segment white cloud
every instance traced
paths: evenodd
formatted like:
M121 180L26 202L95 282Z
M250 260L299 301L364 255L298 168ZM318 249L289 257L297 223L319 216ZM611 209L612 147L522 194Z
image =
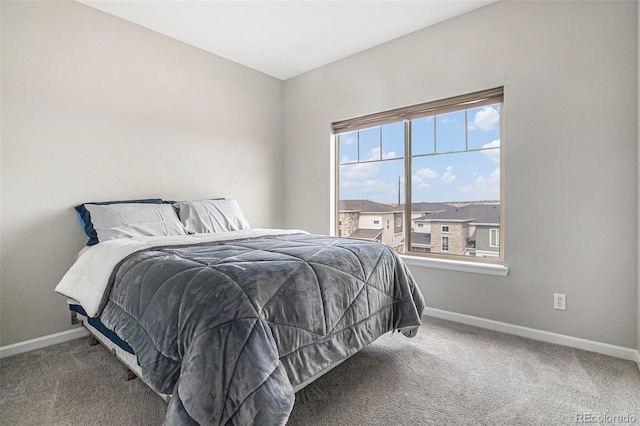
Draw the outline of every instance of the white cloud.
M428 188L429 184L424 181L424 179L434 179L439 177L439 173L429 168L420 168L416 173L412 175L412 182L415 184L419 184L419 188Z
M357 188L361 189L370 188L374 188L378 186L378 181L371 179L365 179L363 180L342 180L339 186L346 188Z
M484 107L474 115L473 120L468 124L469 130L473 130L478 129L487 131L492 130L499 121L500 117L499 111L491 106Z
M340 138L340 142L347 144L345 145L350 145L356 142L356 140L355 136L351 135L341 135Z
M499 183L500 179L500 168L496 168L490 175L488 178L487 178L483 176L479 176L476 180L476 184L480 186L484 186L492 184Z
M392 151L388 152L382 151L382 157L380 154L380 148L374 148L369 151L369 156L365 161L378 161L381 159L392 159L397 158L396 152ZM341 164L357 162L359 160L350 158L348 155L343 155L340 160ZM363 162L359 164L364 164Z
M394 151L386 152L382 149L382 156L381 153L381 148L377 147L370 150L368 161L371 161L383 159L390 159L395 158L397 157Z
M487 143L482 146L482 148L499 148L500 146L500 139L496 139L491 142Z
M343 179L340 183L341 198L346 199L354 199L363 198L372 200L383 203L390 203L397 202L397 183L390 183L375 179L353 180L347 180Z
M481 152L488 158L493 162L500 163L500 149L488 149ZM500 148L500 139L496 139L491 142L487 143L482 146L483 149L488 148Z
M429 168L421 168L416 172L416 176L423 178L435 178L439 177L439 176L438 172L433 170Z
M500 168L496 168L488 177L482 176L477 177L473 185L469 185L465 186L460 189L462 192L474 194L475 197L488 199L493 198L499 198L500 192Z
M341 180L347 179L348 180L363 180L371 178L375 176L379 171L379 163L355 163L357 164L344 165L340 166L340 174Z
M448 166L443 174L442 179L445 183L449 183L453 182L456 178L456 177L452 172L453 168L452 166Z

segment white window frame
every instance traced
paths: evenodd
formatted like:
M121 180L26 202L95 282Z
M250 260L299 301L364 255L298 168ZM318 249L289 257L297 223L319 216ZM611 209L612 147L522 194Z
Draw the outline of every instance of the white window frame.
M442 225L441 228L441 232L444 233L449 233L449 225Z

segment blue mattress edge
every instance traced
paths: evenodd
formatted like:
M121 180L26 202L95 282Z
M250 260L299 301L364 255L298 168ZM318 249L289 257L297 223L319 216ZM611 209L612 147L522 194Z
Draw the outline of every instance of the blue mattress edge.
M123 340L113 331L109 329L100 321L99 317L92 318L88 316L86 312L81 305L69 304L69 309L82 315L87 317L88 323L97 330L122 349L131 354L135 356L135 353L129 344Z

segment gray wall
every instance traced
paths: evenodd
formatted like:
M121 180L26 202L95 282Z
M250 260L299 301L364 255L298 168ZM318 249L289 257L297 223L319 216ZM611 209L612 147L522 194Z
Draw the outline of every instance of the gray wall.
M0 341L2 346L69 329L65 299L53 289L86 241L72 207L84 201L154 197L185 199L216 196L237 198L254 227L282 227L283 181L281 177L283 82L75 2L2 2L2 67L1 224Z
M184 199L220 195L238 198L254 226L288 226L321 233L330 232L330 125L331 121L498 86L505 85L506 264L512 269L508 277L500 278L411 267L432 307L640 349L640 282L636 275L638 230L638 151L637 2L543 3L499 2L287 81L282 112L282 82L74 2L2 3L0 7L2 31L0 189L0 347L70 328L64 299L52 291L85 240L71 206L84 201L155 196ZM567 312L551 310L552 292L567 292ZM281 143L284 116L285 146Z
M503 148L505 152L505 262L511 271L506 278L412 267L429 307L436 308L631 348L637 348L637 229L638 223L637 52L637 2L498 2L313 71L285 82L285 226L317 232L330 232L331 169L330 125L333 121L505 85ZM552 310L553 292L567 293L567 311Z

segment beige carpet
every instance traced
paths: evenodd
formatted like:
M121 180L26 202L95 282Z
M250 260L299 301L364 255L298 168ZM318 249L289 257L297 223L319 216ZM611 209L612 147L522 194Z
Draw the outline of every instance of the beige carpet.
M548 344L437 319L424 317L424 325L416 338L410 340L398 334L385 336L297 394L295 407L289 420L290 425L537 425L580 424L580 418L589 424L624 424L610 421L633 418L640 426L640 374L635 363L579 350ZM81 339L0 360L0 425L161 425L166 404L138 379L128 382L122 380L122 367L103 346L87 346L87 339Z

